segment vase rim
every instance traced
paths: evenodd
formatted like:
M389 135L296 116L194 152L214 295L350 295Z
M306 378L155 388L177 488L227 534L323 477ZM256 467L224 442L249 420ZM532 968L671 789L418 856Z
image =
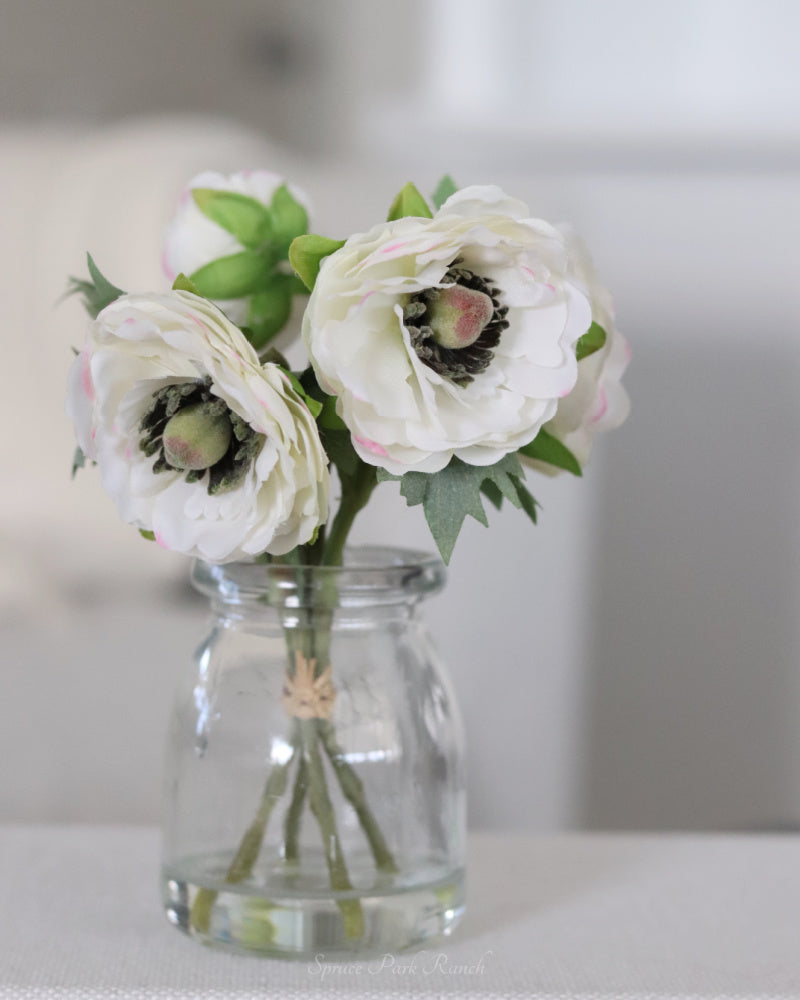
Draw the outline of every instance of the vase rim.
M370 545L349 547L345 551L343 565L291 565L276 563L235 562L223 564L211 564L195 559L191 575L192 584L197 590L226 605L256 604L287 607L327 606L340 607L401 603L418 600L441 590L446 580L446 570L440 558L422 550Z

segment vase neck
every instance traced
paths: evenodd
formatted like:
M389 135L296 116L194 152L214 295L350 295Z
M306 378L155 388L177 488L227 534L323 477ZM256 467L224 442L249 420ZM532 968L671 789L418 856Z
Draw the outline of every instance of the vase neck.
M196 589L210 597L215 605L232 606L274 607L280 609L308 608L317 610L412 604L441 590L446 578L445 568L438 558L419 551L374 547L348 549L343 566L295 566L278 563L232 563L216 566L196 560L192 572L192 582Z

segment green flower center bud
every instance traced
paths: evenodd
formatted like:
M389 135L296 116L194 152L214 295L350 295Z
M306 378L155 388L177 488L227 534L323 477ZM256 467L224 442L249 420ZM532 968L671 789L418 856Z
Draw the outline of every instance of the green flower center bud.
M225 456L231 443L232 427L227 412L218 413L215 405L201 402L182 408L168 420L163 431L163 456L172 468L183 471L199 471L212 467Z
M493 316L495 307L490 296L480 291L457 284L439 290L439 295L429 304L427 321L432 330L435 342L443 347L451 349L461 349L470 346L476 342Z

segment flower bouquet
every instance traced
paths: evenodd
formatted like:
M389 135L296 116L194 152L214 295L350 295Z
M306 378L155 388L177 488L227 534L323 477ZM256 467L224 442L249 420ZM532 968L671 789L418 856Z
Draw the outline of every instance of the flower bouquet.
M163 260L172 290L125 295L88 258L89 278L72 280L94 322L69 375L68 410L79 438L74 467L93 461L123 520L165 548L196 557L194 583L210 596L216 620L178 704L171 734L163 888L171 920L206 942L272 955L339 954L410 946L452 929L463 911L464 799L463 739L451 691L416 614L416 604L443 583L442 562L420 553L345 549L352 522L380 483L396 483L409 506L421 505L440 557L447 564L466 516L488 523L483 501L512 504L535 522L538 504L525 485L525 470L580 475L597 432L622 423L629 403L620 382L629 354L588 253L573 232L531 217L526 205L492 186L458 189L446 176L429 202L409 183L391 203L387 221L343 240L310 234L306 196L271 173L253 171L232 176L205 173L192 180L166 233ZM306 297L301 334L309 364L294 372L277 348L295 305Z

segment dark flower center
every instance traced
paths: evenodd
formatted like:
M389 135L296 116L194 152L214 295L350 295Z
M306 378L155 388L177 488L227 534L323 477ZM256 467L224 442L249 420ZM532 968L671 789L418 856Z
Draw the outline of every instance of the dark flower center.
M509 325L506 317L509 307L500 305L500 291L485 279L461 265L458 258L450 267L444 277L445 287L426 289L411 296L405 306L403 315L415 352L422 362L442 376L458 386L466 386L489 366L502 333Z
M211 378L179 383L161 388L154 393L140 421L140 450L148 457L157 455L152 472L175 471L186 472L185 481L191 483L199 482L207 475L206 489L210 495L228 491L239 485L263 444L264 436L255 431L221 399L211 393Z

